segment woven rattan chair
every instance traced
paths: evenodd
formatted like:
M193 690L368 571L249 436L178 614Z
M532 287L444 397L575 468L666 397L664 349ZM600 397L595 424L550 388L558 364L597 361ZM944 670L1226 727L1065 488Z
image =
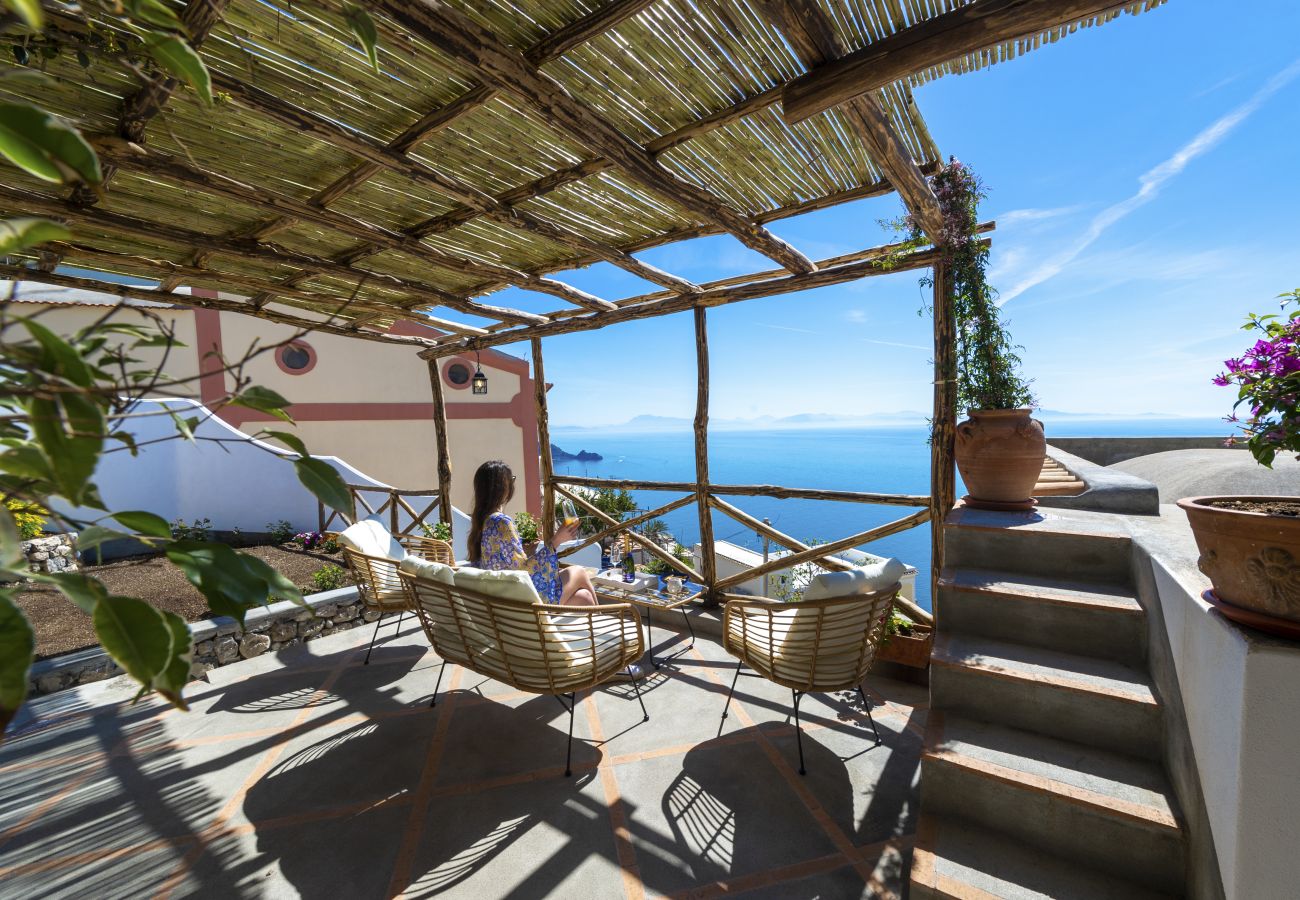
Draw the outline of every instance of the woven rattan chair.
M381 626L388 620L392 621L390 614L396 612L394 635L399 633L405 613L415 611L415 600L398 574L399 557L367 554L345 546L341 550L358 589L358 594L364 606L379 613L364 664L368 663ZM432 561L451 565L455 561L451 545L441 540L406 535L395 538L404 551Z
M791 689L800 761L800 775L805 772L798 704L806 693L856 689L864 703L877 745L881 740L861 685L874 660L876 650L885 632L885 619L900 586L896 584L890 588L872 593L794 603L782 603L762 598L729 600L724 609L724 649L739 660L721 717L725 720L742 667L748 666L756 675Z
M646 722L650 719L639 689L639 677L632 665L643 653L639 614L633 606L623 603L584 607L571 607L502 598L402 572L401 577L416 602L416 607L435 650L443 661L430 705L434 707L447 661L524 691L555 696L569 714L566 776L571 775L571 750L576 692L605 683L623 671L629 673Z

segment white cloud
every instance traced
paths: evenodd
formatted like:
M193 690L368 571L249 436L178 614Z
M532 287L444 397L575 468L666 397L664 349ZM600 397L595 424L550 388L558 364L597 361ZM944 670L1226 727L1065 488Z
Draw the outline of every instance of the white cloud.
M1300 74L1300 59L1275 75L1248 100L1207 127L1170 157L1145 173L1139 179L1140 187L1135 194L1104 209L1094 217L1086 230L1069 246L1029 272L1001 295L1000 304L1005 304L1026 291L1054 277L1104 234L1112 226L1132 212L1156 198L1164 185L1182 172L1193 160L1211 150L1274 94Z
M897 342L868 339L861 339L866 343L904 348L925 351L933 349L925 346Z
M867 313L861 309L851 309L846 311L844 317L846 321L855 324L865 324L869 321Z
M752 323L757 326L776 330L780 330L807 334L820 335L818 331L788 326L765 323Z
M1071 214L1082 209L1082 204L1051 208L1032 208L1012 210L996 216L996 221L999 227L1003 228L1029 222L1034 222L1057 218Z

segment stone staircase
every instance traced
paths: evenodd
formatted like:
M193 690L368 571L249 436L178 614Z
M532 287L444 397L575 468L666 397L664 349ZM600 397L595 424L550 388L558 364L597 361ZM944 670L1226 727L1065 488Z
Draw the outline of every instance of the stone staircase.
M1049 898L1087 900L1183 896L1185 887L1186 841L1179 809L1160 760L1163 741L1162 709L1146 668L1146 619L1132 589L1129 537L1112 518L1045 510L1032 514L990 513L958 507L945 525L946 557L936 605L938 626L931 667L931 708L922 763L922 797L911 877L911 898Z

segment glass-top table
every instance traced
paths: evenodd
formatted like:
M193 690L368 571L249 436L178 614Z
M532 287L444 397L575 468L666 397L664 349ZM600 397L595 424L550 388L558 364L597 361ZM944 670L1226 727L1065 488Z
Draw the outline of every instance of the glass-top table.
M687 581L681 593L673 594L666 589L664 579L661 575L657 585L650 585L638 590L593 580L593 585L600 600L608 602L628 602L645 611L646 635L646 650L653 668L658 669L662 663L693 649L695 637L693 627L685 606L703 594L703 586ZM686 647L658 660L654 658L652 639L652 614L654 610L668 611L677 610L681 612L691 641Z

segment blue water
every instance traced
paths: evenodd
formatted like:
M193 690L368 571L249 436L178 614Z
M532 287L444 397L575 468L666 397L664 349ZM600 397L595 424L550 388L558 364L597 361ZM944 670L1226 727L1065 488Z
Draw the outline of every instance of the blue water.
M720 484L765 484L792 487L916 494L929 493L929 451L925 427L882 427L876 428L745 431L715 431L709 438L710 481ZM610 431L556 429L552 441L573 454L582 448L602 454L603 461L556 463L557 474L656 481L695 481L693 435L689 432L622 433ZM749 497L724 497L727 501L798 540L835 540L906 515L913 510L907 507ZM1227 426L1219 419L1053 419L1045 417L1049 437L1227 435ZM926 525L878 541L864 548L874 553L897 557L926 574L930 563L930 533ZM698 512L693 504L662 517L679 542L689 546L699 539ZM757 536L725 515L713 511L714 537L755 549L761 546ZM667 503L679 494L634 490L639 507L646 510ZM929 578L917 577L918 603L929 609ZM958 497L964 492L959 480Z

